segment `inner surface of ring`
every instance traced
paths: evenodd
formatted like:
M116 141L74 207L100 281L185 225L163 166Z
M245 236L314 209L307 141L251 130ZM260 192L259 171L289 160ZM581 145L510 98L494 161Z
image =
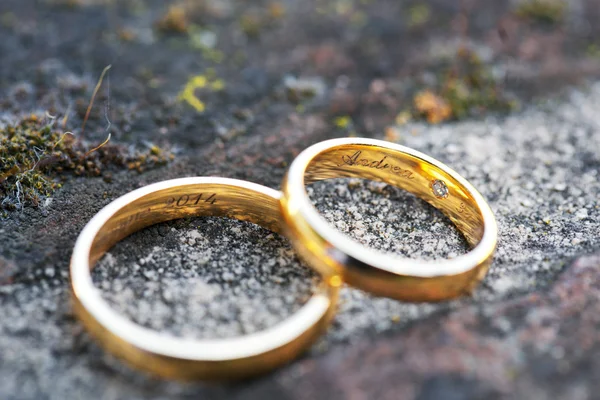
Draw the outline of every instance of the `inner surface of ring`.
M134 200L116 212L100 229L94 240L90 254L90 268L92 268L98 259L115 244L132 233L150 225L175 219L196 216L223 216L244 221L255 223L275 232L280 233L279 218L279 206L278 199L263 193L246 188L231 185L203 183L168 188L151 193Z
M194 340L232 338L267 330L297 313L319 290L321 280L310 268L302 264L286 238L256 224L222 217L193 217L161 223L134 233L116 244L98 262L92 273L92 280L112 309L136 324L160 333Z
M325 179L345 177L355 177L385 182L408 191L426 201L444 213L457 227L463 234L470 246L474 246L481 240L484 231L482 215L475 202L473 196L458 180L436 166L415 156L378 146L350 144L333 147L316 155L309 163L305 172L305 184Z

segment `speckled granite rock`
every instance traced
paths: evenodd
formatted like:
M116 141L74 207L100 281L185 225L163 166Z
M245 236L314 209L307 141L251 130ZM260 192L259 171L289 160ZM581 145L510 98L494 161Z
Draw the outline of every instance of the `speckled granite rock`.
M490 393L503 397L515 391L550 399L557 387L570 397L592 393L598 368L594 362L599 340L595 327L598 257L583 258L556 278L574 256L598 247L600 226L598 155L588 150L600 147L595 109L600 105L600 86L596 85L587 93L575 92L567 102L529 110L509 118L435 128L413 127L419 133L405 137L405 143L444 160L468 177L491 203L499 221L500 237L496 261L481 287L470 298L434 305L412 305L370 296L350 288L344 289L339 314L329 334L311 352L310 357L247 386L230 388L187 386L151 381L128 370L96 347L70 315L65 287L56 277L66 274L66 260L58 271L48 264L42 271L47 277L34 282L0 286L2 297L2 389L5 395L20 393L26 398L41 393L111 393L137 397L198 393L258 396L276 392L294 397L316 390L341 396L398 398L397 389L408 399L418 394L428 399L448 390L462 396ZM284 240L252 225L209 218L179 221L147 229L118 244L102 262L94 274L105 294L115 306L144 325L188 336L233 335L266 327L294 310L310 292L311 273L296 263ZM312 189L313 198L329 220L358 241L388 251L395 251L410 257L445 257L465 251L464 243L441 215L419 200L391 187L353 182L321 182ZM76 204L84 184L76 182L54 201L58 204ZM63 224L71 217L51 215L37 222L46 229L72 230ZM480 143L477 151L465 150Z
M280 392L297 398L316 393L322 398L435 399L489 398L582 399L595 399L599 384L595 377L600 366L597 355L600 348L597 326L600 321L600 254L583 257L572 263L558 279L544 291L517 297L501 302L483 302L470 304L445 314L432 316L398 333L387 335L335 350L313 362L305 361L287 371L276 374L275 379L281 386ZM256 383L254 390L266 392L272 383Z
M598 284L600 263L600 83L580 88L512 114L434 126L416 123L396 127L399 142L442 160L469 179L489 201L498 219L500 239L497 255L487 278L471 297L440 304L405 304L344 287L338 314L328 334L299 361L255 381L224 385L184 384L156 380L129 369L95 345L71 314L67 292L68 259L79 230L100 208L118 196L146 184L175 177L212 174L247 179L277 188L287 165L302 148L323 139L356 133L379 138L404 104L397 92L376 96L371 87L402 87L413 78L415 65L405 66L404 60L435 57L430 49L453 46L437 29L414 30L398 19L408 2L374 2L363 10L368 22L362 29L344 22L345 15L314 17L315 2L286 2L288 15L255 42L240 38L236 22L246 3L216 2L224 7L207 10L205 25L215 32L225 53L241 52L246 58L242 69L231 60L216 66L208 62L206 54L190 48L188 37L162 37L153 31L153 23L163 10L162 2L116 2L107 10L101 2L85 1L79 7L63 3L8 0L0 5L1 55L11 54L0 63L1 123L25 112L63 112L72 105L74 130L80 125L95 79L104 66L112 62L110 96L104 93L89 122L87 136L103 141L109 114L113 139L130 146L151 141L177 150L177 159L167 167L143 173L114 172L111 184L100 178L71 179L42 207L13 212L0 223L0 399L306 398L401 399L472 398L593 399L599 388ZM163 224L138 232L111 249L94 272L94 279L113 306L145 326L189 337L231 336L267 327L294 311L309 296L317 278L297 261L283 238L250 224L202 217ZM385 185L344 180L317 183L309 189L315 204L331 223L363 245L413 258L451 257L466 251L465 243L445 217L415 197ZM536 56L531 46L520 49L518 66L494 58L497 69L515 78L506 84L514 89L570 82L574 71L588 77L595 61L574 57L557 64L546 59L563 45L575 50L598 26L585 22L585 7L595 2L570 2L573 13L566 40L533 35L555 51ZM175 99L188 77L210 68L229 85L224 93L202 93L208 109L202 115ZM494 41L485 39L511 3L492 0L473 5L471 41L481 48L498 50ZM318 96L300 108L283 100L289 74L315 76L307 81L318 88ZM461 25L457 9L447 2L433 1L431 24ZM353 113L352 129L341 128L330 121L335 113Z

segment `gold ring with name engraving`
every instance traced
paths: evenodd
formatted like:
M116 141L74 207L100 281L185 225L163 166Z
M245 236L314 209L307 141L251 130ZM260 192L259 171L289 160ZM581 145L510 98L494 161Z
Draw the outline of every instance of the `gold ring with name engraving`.
M384 141L364 138L344 138L328 140L314 145L301 152L289 167L282 184L281 207L285 222L285 233L301 258L331 281L342 280L353 286L381 296L410 301L439 301L469 293L484 276L491 263L497 240L497 226L494 215L484 199L471 184L450 168L438 161L410 148ZM466 239L470 247L469 252L451 259L430 261L407 259L379 252L361 245L335 229L319 213L310 200L304 185L320 180L341 177L357 177L384 182L409 191L443 212L456 226Z
M196 379L224 380L250 377L267 371L292 359L313 342L326 328L335 310L338 288L324 281L316 292L296 313L272 327L256 333L238 337L200 340L178 337L154 331L135 323L111 308L92 281L91 270L104 253L116 243L132 233L150 225L179 218L198 216L222 216L256 223L275 232L280 232L281 215L279 206L280 192L252 183L233 179L209 177L198 177L169 180L157 183L136 190L117 199L102 209L85 227L78 238L71 258L70 275L75 313L90 333L109 351L137 367L160 376L185 380Z

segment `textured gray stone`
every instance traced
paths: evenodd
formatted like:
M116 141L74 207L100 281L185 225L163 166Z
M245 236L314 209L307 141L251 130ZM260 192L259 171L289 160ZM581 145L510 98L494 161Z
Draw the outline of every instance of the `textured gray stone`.
M552 102L503 119L494 118L439 127L412 125L403 127L402 143L425 152L447 163L471 181L489 201L498 219L500 237L496 259L487 277L472 297L435 305L409 304L372 296L344 287L339 312L329 333L311 351L313 357L324 357L342 343L389 332L443 310L498 301L520 294L543 289L573 256L599 247L600 215L598 170L600 141L600 123L595 112L600 106L600 85L595 84L587 92L575 91L564 101ZM295 310L309 295L316 279L306 268L299 265L284 239L252 224L212 218L175 221L141 231L113 247L93 274L104 294L115 307L142 324L158 330L191 337L230 336L268 327ZM32 398L43 392L54 398L84 392L118 398L125 393L131 398L151 396L156 398L200 390L196 387L154 383L123 366L94 345L69 312L67 287L56 280L56 274L66 274L64 267L58 272L48 266L45 279L35 284L0 285L2 316L0 320L0 366L3 397L19 392L21 398ZM385 185L354 180L347 182L326 181L314 184L310 192L318 208L333 225L364 245L414 258L451 257L466 251L465 243L442 214L413 196ZM114 377L114 371L121 371L127 379ZM3 227L0 234L9 234Z

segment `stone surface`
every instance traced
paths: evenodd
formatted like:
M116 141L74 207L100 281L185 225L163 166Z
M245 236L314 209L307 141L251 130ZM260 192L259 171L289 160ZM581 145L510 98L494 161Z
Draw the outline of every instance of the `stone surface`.
M591 399L598 390L598 338L600 245L600 83L550 93L548 87L564 87L576 77L593 77L598 61L577 52L598 29L585 18L593 18L594 1L570 2L568 24L563 30L536 30L508 19L504 26L513 36L500 47L492 35L510 2L481 1L465 14L446 2L430 1L431 24L415 30L402 16L409 3L380 1L363 7L349 1L350 10L359 9L368 23L356 27L334 2L284 2L288 14L278 23L266 26L259 39L249 40L240 34L239 17L264 13L260 5L223 1L204 11L203 32L185 36L160 36L152 25L165 11L161 2L34 2L13 0L1 3L0 78L1 123L29 112L63 114L72 107L69 129L78 130L99 72L110 62L110 92L104 86L86 129L87 138L105 139L108 119L114 140L127 146L146 146L149 141L174 150L177 158L169 166L140 174L128 171L112 171L112 183L100 178L71 179L40 207L14 212L0 222L0 399L130 398L380 398L389 399L480 398ZM394 140L437 158L468 178L489 202L499 221L499 247L488 275L472 296L440 304L405 304L344 287L338 314L328 334L298 361L261 379L235 384L182 384L152 379L125 366L96 346L70 312L68 289L68 259L78 232L101 207L130 190L163 179L196 175L230 176L278 187L286 166L301 149L322 139L356 134L379 138L409 101L401 93L416 80L429 81L431 76L416 77L415 69L454 47L464 15L471 24L469 41L484 57L487 53L498 73L507 73L506 86L519 95L525 109L506 115L492 115L436 126L414 122L393 127ZM198 218L161 224L136 233L111 249L94 272L94 280L114 307L144 326L186 337L233 336L269 327L297 309L309 297L317 278L296 260L285 239L250 224L213 218ZM314 183L308 193L328 222L365 246L411 258L450 258L467 251L465 242L444 216L420 200L388 185L355 180ZM225 92L199 92L207 108L203 114L176 98L189 76L205 73L211 67L226 84ZM215 65L205 47L214 45L228 56L224 63ZM285 95L291 86L307 99L290 101ZM539 92L551 100L529 102ZM244 56L240 66L232 57L237 51ZM195 48L195 34L200 34L203 48ZM352 114L351 120L335 120L339 114ZM550 51L538 55L540 42ZM563 46L573 50L566 59Z
M503 302L482 302L469 304L445 314L432 316L398 333L368 340L333 352L329 355L291 368L297 375L292 383L289 378L290 371L280 372L273 377L291 398L302 398L308 393L316 393L324 398L433 399L491 398L580 399L594 399L599 388L598 381L592 378L600 366L597 356L600 343L596 329L600 319L600 254L583 257L572 263L556 281L542 292L512 298ZM271 382L256 383L256 390L267 390Z

